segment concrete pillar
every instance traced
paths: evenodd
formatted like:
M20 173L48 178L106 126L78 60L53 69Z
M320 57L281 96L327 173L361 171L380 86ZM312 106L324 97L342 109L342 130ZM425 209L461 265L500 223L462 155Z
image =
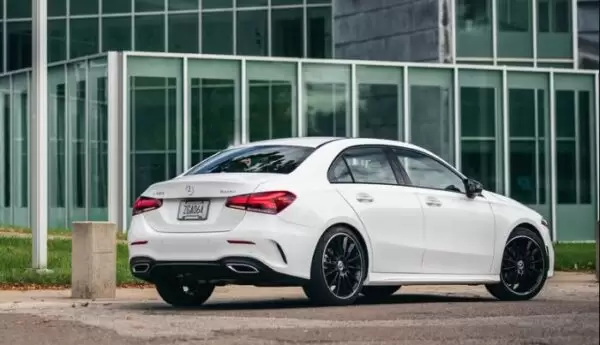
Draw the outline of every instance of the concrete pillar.
M72 229L72 258L71 297L81 299L115 298L116 290L116 269L117 261L116 224L108 222L74 222Z

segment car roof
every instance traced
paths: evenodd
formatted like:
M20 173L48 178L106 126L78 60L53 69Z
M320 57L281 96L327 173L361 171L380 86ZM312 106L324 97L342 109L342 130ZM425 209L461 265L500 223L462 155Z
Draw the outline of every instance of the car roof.
M337 137L291 137L289 138L282 138L265 140L247 143L247 144L238 145L235 147L247 147L265 145L283 145L300 146L317 148L330 142L339 141L343 140L347 146L360 145L388 145L409 148L428 152L424 148L416 146L412 144L400 141L386 139L370 138Z

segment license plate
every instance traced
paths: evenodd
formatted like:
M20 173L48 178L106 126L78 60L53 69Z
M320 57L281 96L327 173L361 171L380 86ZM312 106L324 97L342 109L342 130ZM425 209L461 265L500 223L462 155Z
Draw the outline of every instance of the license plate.
M205 220L207 219L210 202L206 200L197 200L193 201L184 201L180 202L178 213L178 220L182 220L186 221L193 220Z

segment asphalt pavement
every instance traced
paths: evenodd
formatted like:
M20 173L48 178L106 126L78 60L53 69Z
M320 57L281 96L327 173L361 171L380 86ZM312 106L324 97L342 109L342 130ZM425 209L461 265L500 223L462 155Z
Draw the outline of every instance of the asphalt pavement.
M81 301L68 299L68 291L9 292L0 290L0 344L21 345L80 345L195 344L202 345L321 344L335 345L404 344L428 345L439 344L505 344L540 345L545 344L576 345L599 344L599 311L598 286L589 275L571 275L550 282L540 296L529 302L499 302L490 297L483 287L444 286L426 287L404 287L395 295L378 303L360 302L356 305L347 307L313 307L299 289L278 288L227 287L219 289L204 307L191 310L177 310L157 299L155 292L149 289L135 289L119 290L116 300Z

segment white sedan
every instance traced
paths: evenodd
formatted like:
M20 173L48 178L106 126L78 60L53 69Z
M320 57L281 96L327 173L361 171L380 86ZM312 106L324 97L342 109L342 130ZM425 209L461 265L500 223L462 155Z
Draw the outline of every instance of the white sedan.
M431 152L410 144L381 139L305 137L262 141L228 148L210 157L173 179L151 185L135 202L128 237L130 268L134 276L154 284L163 300L174 306L199 306L208 300L216 285L243 284L262 286L301 286L310 299L320 304L333 305L351 305L360 294L367 298L383 298L394 293L403 285L453 284L484 285L491 294L500 300L528 300L537 295L554 271L554 252L547 223L540 214L509 198L484 190L481 184L466 177Z

